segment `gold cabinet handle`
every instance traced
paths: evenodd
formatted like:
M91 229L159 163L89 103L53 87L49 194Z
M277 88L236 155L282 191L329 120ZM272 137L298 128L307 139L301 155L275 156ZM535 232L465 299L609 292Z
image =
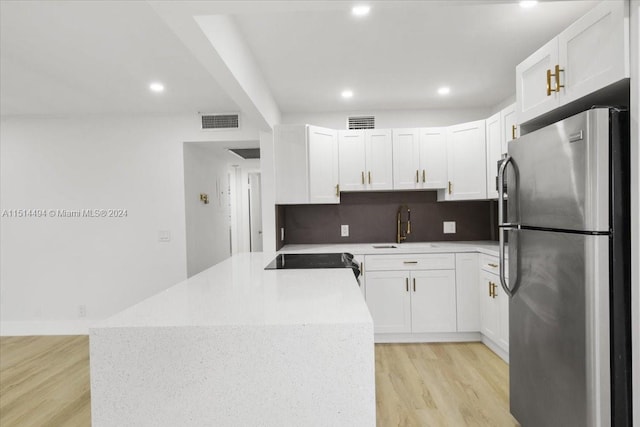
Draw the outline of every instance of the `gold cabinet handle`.
M413 278L413 292L417 291L416 290L416 280L417 279Z
M416 170L416 183L419 183L419 170Z
M339 197L340 189L339 184L337 184L336 187L336 197Z
M450 181L448 181L448 194L451 195L452 193L452 182Z
M556 91L555 90L551 88L551 80L552 74L550 69L547 69L546 76L546 90L547 96L550 96L552 92Z
M492 283L490 282L488 282L488 285L489 297L493 296L492 295Z
M370 185L372 180L371 176L371 173L369 170L368 175L368 182Z
M516 125L512 125L512 139L516 139L516 133L517 127Z
M560 73L565 71L563 70L565 69L561 69L559 65L556 65L555 68L555 75L554 73L555 79L555 92L560 92L560 88L564 88L565 86L560 84Z
M491 283L491 288L492 286L491 293L491 297L495 299L496 295L496 286L498 286L494 283Z
M364 186L365 182L365 176L364 171L361 171L361 182Z
M427 170L423 169L422 174L422 180L424 184L426 181L426 171Z
M406 292L409 292L409 279L407 278L405 279L406 287Z
M416 264L419 262L415 261L405 261L402 263L407 264Z
M488 263L488 266L495 268L499 267L498 266L497 264L493 263Z

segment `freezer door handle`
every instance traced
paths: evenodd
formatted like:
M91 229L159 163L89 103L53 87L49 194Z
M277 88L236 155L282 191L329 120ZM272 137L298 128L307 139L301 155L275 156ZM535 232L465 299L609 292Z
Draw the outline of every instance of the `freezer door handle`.
M512 162L512 157L507 154L498 171L498 179L499 183L498 190L498 217L499 251L499 276L501 286L506 294L511 297L513 293L506 283L505 266L505 244L504 233L510 229L518 229L519 225L517 224L504 222L504 205L505 171L508 164Z

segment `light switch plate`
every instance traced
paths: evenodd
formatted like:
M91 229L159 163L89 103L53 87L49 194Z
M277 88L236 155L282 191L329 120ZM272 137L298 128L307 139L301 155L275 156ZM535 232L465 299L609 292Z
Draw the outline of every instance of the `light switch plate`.
M169 242L171 239L170 232L167 230L162 230L158 231L158 241L161 242Z
M348 237L349 235L349 225L341 225L341 237Z
M444 221L443 224L443 233L446 234L455 234L456 232L456 225L455 221Z

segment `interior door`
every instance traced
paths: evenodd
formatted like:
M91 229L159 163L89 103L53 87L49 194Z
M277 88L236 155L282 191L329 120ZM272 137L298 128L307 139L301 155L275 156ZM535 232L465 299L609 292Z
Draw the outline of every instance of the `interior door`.
M261 173L248 173L249 187L249 206L250 238L250 252L262 252L263 248L262 214L261 187Z

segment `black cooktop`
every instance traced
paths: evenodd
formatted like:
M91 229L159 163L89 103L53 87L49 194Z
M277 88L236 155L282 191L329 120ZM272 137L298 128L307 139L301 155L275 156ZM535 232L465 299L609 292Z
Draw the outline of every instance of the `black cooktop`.
M348 253L308 253L304 254L280 254L270 263L264 269L312 269L335 268L352 268L357 278L360 273L358 263L353 260L353 255Z

